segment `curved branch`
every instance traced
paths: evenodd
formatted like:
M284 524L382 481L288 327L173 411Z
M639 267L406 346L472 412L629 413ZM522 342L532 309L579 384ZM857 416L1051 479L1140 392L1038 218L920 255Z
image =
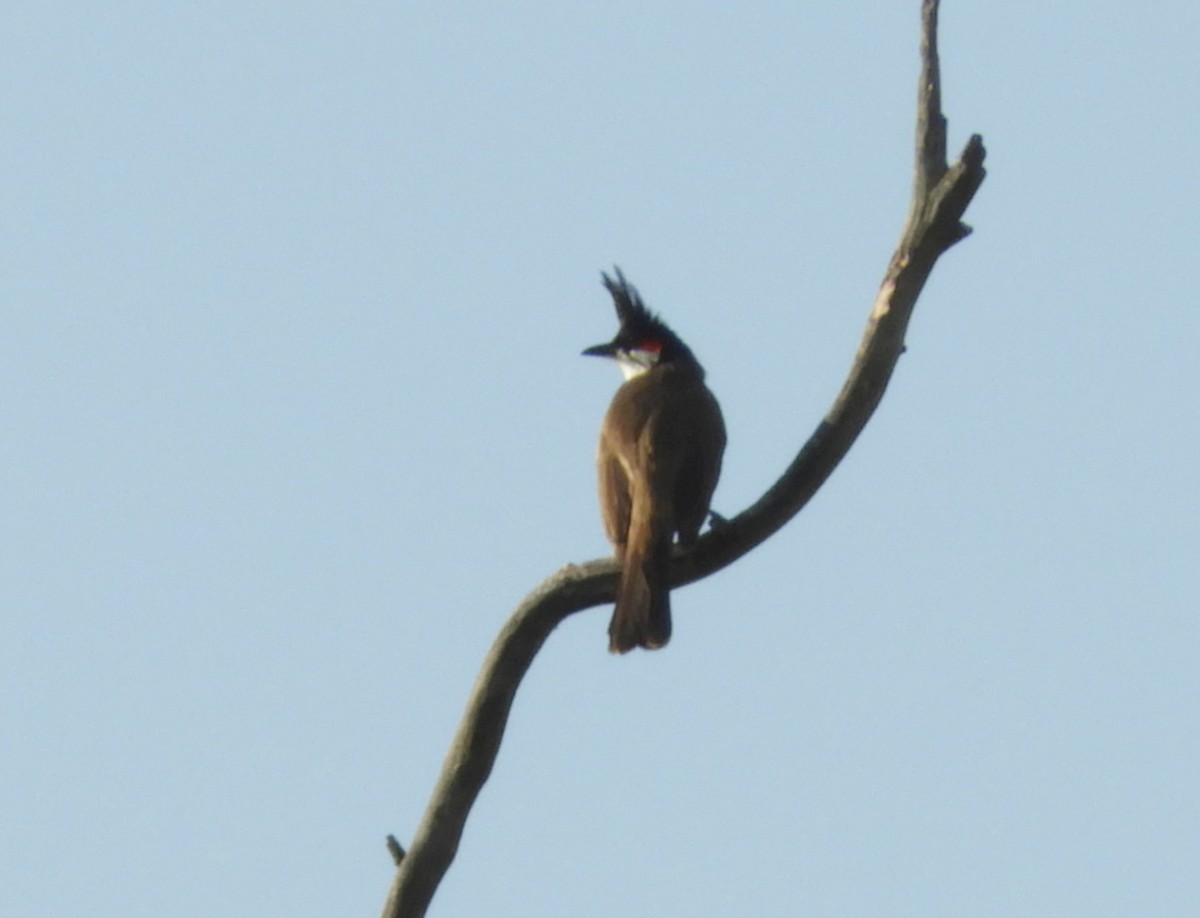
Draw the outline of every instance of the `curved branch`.
M904 347L905 334L915 303L938 257L971 231L960 219L984 178L984 147L978 134L971 137L953 168L946 163L946 120L942 112L936 38L938 0L922 0L922 65L918 97L915 176L909 216L875 301L850 373L834 404L779 480L753 506L701 538L694 550L675 558L671 577L675 586L705 577L735 561L771 536L799 512L837 466L867 423L881 399ZM400 862L383 913L384 918L420 918L456 853L467 816L494 763L517 687L549 633L570 614L615 600L618 569L614 559L565 566L532 592L507 621L486 657L429 804L411 846Z

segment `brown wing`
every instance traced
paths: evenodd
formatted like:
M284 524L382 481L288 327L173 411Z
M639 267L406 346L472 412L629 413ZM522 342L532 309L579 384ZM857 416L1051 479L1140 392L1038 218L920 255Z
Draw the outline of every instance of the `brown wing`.
M630 520L630 494L628 477L620 460L602 435L597 461L599 480L599 497L604 526L607 537L614 546L618 560L623 558Z
M695 541L708 515L712 496L719 478L726 439L726 433L720 408L713 394L702 384L690 389L677 411L689 446L675 480L674 504L680 543L687 546Z
M698 374L664 367L658 378L653 410L648 411L639 437L641 466L655 493L668 499L671 536L678 532L680 543L686 546L694 542L707 517L711 498L718 480L726 438L725 430L719 405Z
M600 503L606 534L615 547L618 558L623 557L631 519L631 479L642 470L645 464L643 435L652 409L653 400L644 375L626 383L615 394L602 426L597 459Z

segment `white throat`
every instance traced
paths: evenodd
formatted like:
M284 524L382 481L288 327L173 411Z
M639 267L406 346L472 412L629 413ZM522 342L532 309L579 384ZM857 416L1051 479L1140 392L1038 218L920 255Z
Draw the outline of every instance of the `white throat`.
M657 364L660 352L641 350L620 350L615 354L615 358L618 363L626 381L634 378L646 372Z

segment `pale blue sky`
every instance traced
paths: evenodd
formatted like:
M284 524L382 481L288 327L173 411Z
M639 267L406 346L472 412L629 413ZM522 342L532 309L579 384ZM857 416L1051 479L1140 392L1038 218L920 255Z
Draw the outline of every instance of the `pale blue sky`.
M591 469L596 431L620 375L577 354L615 328L598 272L616 262L705 362L731 436L716 507L735 514L774 480L838 391L907 209L919 1L797 3L17 3L1 17L0 491L0 891L6 915L376 915L393 872L382 839L412 836L484 652L516 602L559 565L606 554ZM813 504L775 539L730 569L675 594L676 638L663 653L608 656L605 608L576 616L552 636L519 693L499 761L431 913L446 917L1200 915L1200 523L1197 465L1200 13L1192 2L944 2L943 65L952 149L982 132L991 172L968 216L977 233L942 259L920 302L900 368L874 422Z

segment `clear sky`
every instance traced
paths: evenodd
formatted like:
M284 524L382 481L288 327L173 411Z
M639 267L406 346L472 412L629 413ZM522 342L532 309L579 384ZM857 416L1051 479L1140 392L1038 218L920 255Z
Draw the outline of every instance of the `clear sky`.
M837 393L908 208L919 1L795 3L12 3L0 18L0 392L0 894L5 915L376 915L393 873L383 837L411 838L483 655L511 608L559 565L607 554L593 487L595 434L620 374L578 354L616 327L598 272L617 263L705 362L730 432L717 509L736 514L778 476ZM941 40L951 148L982 132L991 173L967 216L977 232L942 259L917 309L905 357L873 423L814 503L773 540L728 570L675 594L676 637L664 652L608 656L605 608L577 615L552 635L519 693L502 752L431 914L443 916L1193 916L1200 913L1200 491L1197 487L1200 7L1191 2L944 2Z

